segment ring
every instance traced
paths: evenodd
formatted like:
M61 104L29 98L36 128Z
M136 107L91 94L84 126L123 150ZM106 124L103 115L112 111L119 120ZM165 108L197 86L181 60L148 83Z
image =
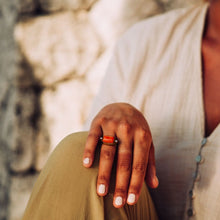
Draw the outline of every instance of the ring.
M104 137L100 137L100 139L103 145L104 144L110 146L117 146L118 142L118 140L113 136L102 136Z

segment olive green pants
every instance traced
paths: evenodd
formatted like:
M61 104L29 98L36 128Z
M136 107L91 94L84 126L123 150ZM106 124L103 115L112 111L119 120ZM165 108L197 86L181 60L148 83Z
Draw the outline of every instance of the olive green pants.
M97 149L96 159L91 169L84 168L82 164L82 157L87 134L87 132L82 132L69 135L58 145L50 157L47 163L38 178L36 182L31 196L24 214L23 220L95 220L122 220L126 219L137 220L141 219L145 220L150 219L157 219L156 212L146 185L144 184L140 198L137 204L133 206L125 205L123 208L117 209L113 207L113 197L115 177L115 171L113 171L110 189L108 195L104 197L99 197L96 193L96 178L97 180L99 153Z

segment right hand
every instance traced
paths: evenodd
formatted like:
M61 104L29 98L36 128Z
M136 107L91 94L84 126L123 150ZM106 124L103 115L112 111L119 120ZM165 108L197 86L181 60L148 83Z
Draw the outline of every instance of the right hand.
M147 185L152 188L156 188L159 183L156 174L154 151L154 146L153 146L151 133L147 122L142 113L132 106L125 103L115 103L106 106L99 112L92 122L88 137L86 143L83 159L84 163L84 166L88 168L92 166L94 159L95 150L99 142L99 138L105 135L113 136L119 140L118 149L118 155L116 175L116 184L113 205L117 208L122 207L126 202L131 205L135 204L139 197L144 180L146 180ZM109 146L103 144L101 148L97 186L97 195L104 196L107 194L109 185L111 172L116 150L116 146ZM100 184L102 189L100 191Z

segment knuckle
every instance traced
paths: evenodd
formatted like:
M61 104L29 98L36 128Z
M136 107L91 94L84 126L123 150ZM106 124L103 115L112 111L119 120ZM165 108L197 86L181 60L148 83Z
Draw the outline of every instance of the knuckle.
M90 156L94 154L93 153L90 149L85 149L84 152L85 157L86 156Z
M119 129L125 134L129 134L130 133L132 129L132 125L127 121L121 121L119 124Z
M109 150L102 149L101 154L101 158L105 159L106 160L113 160L114 158L114 152L113 152Z
M153 141L152 140L151 134L150 134L149 130L144 129L140 129L138 132L138 135L140 143L146 143L146 141L149 142Z
M96 182L101 183L107 183L109 181L109 177L108 179L105 175L99 175L98 177L98 181Z
M94 140L94 138L97 142L99 139L99 134L96 132L90 132L88 135L87 140Z
M144 162L140 162L136 164L135 164L132 169L133 169L133 171L139 174L144 174L146 170L146 164Z
M114 129L116 129L118 125L118 124L117 120L113 119L112 119L108 121L108 126Z
M131 171L131 162L129 158L125 159L119 162L118 167L120 171L125 171L126 172Z
M98 124L102 125L107 123L106 122L108 121L108 118L105 116L102 116L97 119L98 123Z
M115 194L118 194L123 195L121 194L125 195L127 192L126 188L122 187L116 187L115 192Z
M104 116L101 117L97 120L99 125L103 127L104 126L110 127L114 129L117 128L118 124L118 121L116 119L109 117L111 118Z
M129 187L129 191L136 194L140 194L139 193L141 189L141 186L140 185L136 186L138 185L132 185Z

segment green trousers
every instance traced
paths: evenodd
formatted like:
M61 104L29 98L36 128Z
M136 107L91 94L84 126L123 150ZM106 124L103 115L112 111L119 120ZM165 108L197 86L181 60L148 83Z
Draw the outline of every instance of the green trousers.
M154 206L145 183L142 189L141 195L137 204L133 206L126 205L122 208L117 209L113 207L113 197L115 178L115 168L114 168L111 180L110 189L108 195L104 197L99 197L96 193L96 182L98 170L99 154L98 149L96 155L96 159L92 168L84 168L82 164L82 157L87 135L87 132L78 133L72 134L63 139L53 152L44 168L40 174L35 184L34 188L23 217L23 220L95 220L138 220L157 219L157 217Z

